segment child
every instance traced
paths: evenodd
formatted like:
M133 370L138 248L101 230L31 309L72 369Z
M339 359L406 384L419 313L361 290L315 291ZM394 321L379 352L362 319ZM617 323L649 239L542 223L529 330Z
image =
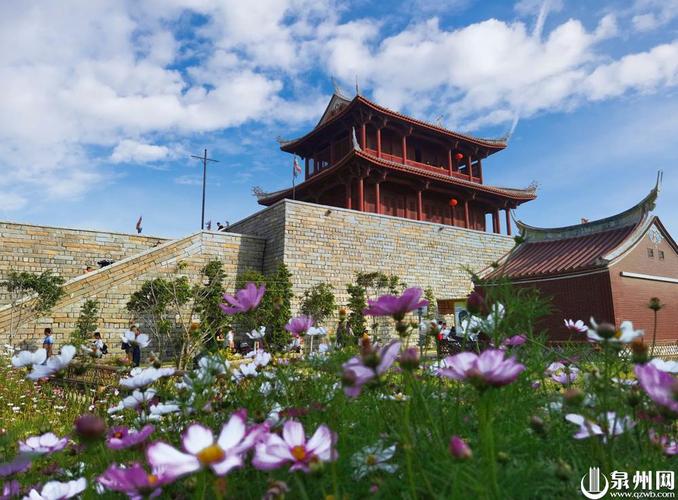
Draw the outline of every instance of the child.
M54 342L52 336L52 332L51 328L44 328L44 337L42 347L46 350L46 354L47 358L51 357L53 352L53 344Z
M97 332L94 332L94 337L93 344L94 348L101 352L103 354L107 354L108 350L107 346L103 341L101 337L101 335L99 331L95 331Z

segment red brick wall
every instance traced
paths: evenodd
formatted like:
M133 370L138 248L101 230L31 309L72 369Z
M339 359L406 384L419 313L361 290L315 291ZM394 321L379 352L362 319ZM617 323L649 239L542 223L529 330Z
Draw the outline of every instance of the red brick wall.
M598 321L613 322L614 316L609 276L607 272L570 278L566 277L533 283L516 283L515 286L537 288L544 297L551 297L552 313L538 324L536 328L548 330L550 340L557 341L570 340L581 340L586 337L575 335L571 336L564 326L564 319L582 320L588 324L589 320L592 316Z
M678 255L664 238L657 246L655 245L646 234L636 247L618 262L610 267L610 272L615 313L615 319L618 325L623 320L631 320L635 327L646 331L646 340L650 341L654 327L653 312L647 306L651 297L658 297L665 306L658 314L657 338L662 341L678 341L678 283L668 283L620 276L623 271L678 279ZM653 258L648 256L648 249L653 249ZM659 251L664 252L664 260L659 259Z

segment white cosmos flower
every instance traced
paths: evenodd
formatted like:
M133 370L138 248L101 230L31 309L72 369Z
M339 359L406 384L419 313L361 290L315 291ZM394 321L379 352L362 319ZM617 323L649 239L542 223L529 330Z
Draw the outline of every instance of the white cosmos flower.
M121 333L122 342L132 346L137 345L142 348L146 348L150 343L150 339L148 335L142 333L137 336L134 332L128 330L122 334Z
M177 404L170 402L166 403L159 403L155 405L149 407L150 414L147 420L158 420L164 415L178 412L180 408Z
M244 378L249 377L255 377L259 375L257 368L258 365L253 361L253 362L241 364L238 369L233 370L233 375L235 380L239 381Z
M208 373L215 375L225 374L230 365L229 362L223 359L219 356L213 355L204 356L199 360L198 365L201 372L201 378Z
M134 390L132 395L125 397L121 402L124 408L135 409L144 404L150 401L155 397L156 393L155 389L148 389L142 393L140 390Z
M130 377L126 378L120 380L120 385L130 389L137 389L145 387L149 385L163 377L172 376L175 372L175 368L160 368L148 367L150 368L141 369L135 368L130 373Z
M631 342L644 334L643 330L635 330L631 321L623 321L618 329L616 329L615 333L611 338L607 339L602 338L597 332L599 326L592 317L590 321L592 328L589 328L587 334L588 339L592 341L599 342L607 341L617 343L622 343L626 344Z
M621 434L635 426L635 422L629 417L618 417L615 412L607 412L605 416L607 422L606 431L594 421L587 419L583 416L578 414L569 414L565 416L566 420L574 424L579 426L579 430L574 435L574 439L584 439L589 437L598 435L602 436L603 442L606 442L608 437L612 437Z
M255 329L250 332L245 334L251 339L256 340L262 339L265 335L266 331L266 327L264 326L260 326L258 330Z
M19 352L16 356L13 356L11 360L12 364L15 368L18 368L35 365L39 365L45 362L47 358L46 355L46 351L43 347L33 352L27 351L23 351Z
M64 483L56 481L50 481L45 484L40 492L34 489L30 491L28 496L24 497L24 499L35 500L59 500L72 498L80 494L86 489L87 483L86 478L82 478Z
M668 360L664 360L659 358L655 358L648 362L658 369L658 370L669 373L678 373L678 361Z
M263 350L259 349L259 350L248 353L247 357L253 357L253 363L257 366L263 367L268 365L272 359L271 355L267 352Z
M571 319L564 319L565 327L569 330L579 333L587 333L588 329L584 322L580 320L575 321Z
M50 357L45 364L37 365L33 365L33 368L31 372L28 376L29 379L36 380L50 376L65 369L70 364L76 353L76 348L71 345L66 345L61 348L61 354Z
M396 450L396 444L387 447L381 440L374 445L368 446L356 453L351 458L351 464L354 468L353 474L356 479L360 479L371 473L378 472L384 472L392 474L398 469L398 465L386 463L393 458Z
M306 335L311 336L323 336L327 334L327 330L323 327L311 327L306 331Z

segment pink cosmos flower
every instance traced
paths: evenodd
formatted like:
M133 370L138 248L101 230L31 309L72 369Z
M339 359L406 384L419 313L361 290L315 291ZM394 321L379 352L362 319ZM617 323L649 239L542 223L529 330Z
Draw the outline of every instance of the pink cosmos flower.
M524 335L520 334L508 338L503 341L502 341L501 345L507 347L513 347L522 345L527 341L527 337Z
M0 463L0 478L10 476L28 470L31 466L32 462L28 457L23 455L20 455L10 462L4 463Z
M320 462L335 461L338 455L334 447L336 436L326 425L320 425L311 438L307 441L303 427L300 422L290 420L285 423L282 432L282 437L274 433L267 434L261 442L256 445L256 451L252 463L259 470L270 470L278 468L286 464L291 463L290 471L301 470L305 472L310 472L310 464Z
M479 355L469 352L465 352L445 358L443 367L438 372L440 376L456 380L465 380L481 386L491 386L498 387L512 383L525 368L525 366L515 361L515 356L504 360L505 352L497 349L485 350Z
M678 414L678 401L674 393L674 386L677 380L672 375L658 369L653 365L647 362L647 364L635 366L635 373L641 387L654 402L659 405L666 408L672 412Z
M565 319L564 322L566 328L571 331L577 333L588 333L588 328L582 320L575 321L571 319Z
M141 464L135 463L128 467L122 467L112 464L96 479L99 483L109 490L123 493L133 500L138 500L157 497L162 493L161 487L173 481L174 478L164 473L147 473Z
M244 313L256 309L260 303L265 292L265 284L258 287L253 283L249 281L243 289L237 291L235 296L228 294L224 294L223 299L229 304L220 304L220 307L224 313L229 314Z
M423 289L414 287L405 290L401 296L389 295L384 295L375 300L368 300L369 307L362 312L366 315L377 316L391 316L398 321L402 320L406 313L428 305L428 300L422 300Z
M587 419L583 416L578 414L569 414L565 416L566 420L580 427L573 437L576 439L584 439L589 437L598 435L602 436L603 442L607 442L607 439L621 434L635 426L635 422L629 417L618 417L615 412L607 412L605 415L606 423L602 426L591 420Z
M678 455L678 442L667 435L659 435L654 429L650 429L648 434L649 434L650 441L660 447L665 454L669 456Z
M182 442L185 452L180 451L170 445L163 442L157 442L150 445L147 449L146 453L149 464L156 469L162 470L174 478L188 474L209 466L216 474L222 476L235 468L243 465L243 456L267 430L267 425L255 426L248 430L246 426L246 410L240 410L232 414L230 419L222 428L221 432L216 440L211 430L199 424L193 424L188 427L182 437Z
M118 450L134 447L146 441L150 435L154 432L154 426L149 424L138 431L122 426L114 427L109 430L108 437L106 441L107 448Z
M20 484L17 480L13 480L4 483L0 492L0 499L4 500L8 500L12 498L18 497L20 496L21 488Z
M21 453L32 455L44 455L53 453L64 449L68 442L68 438L59 438L53 433L49 432L40 436L32 436L24 441L19 441L19 449Z
M312 327L313 327L314 321L312 317L302 315L291 319L285 327L285 330L295 335L302 335Z
M451 439L449 445L449 450L452 455L456 458L461 459L467 459L472 457L472 451L466 442L460 437L455 435Z
M393 364L400 350L401 342L395 341L377 351L369 346L365 348L363 354L352 358L342 365L343 371L343 375L344 391L347 397L356 398L361 392L362 386L386 372Z
M580 370L574 366L567 366L560 362L553 362L545 369L545 374L549 376L554 381L563 385L567 385L573 383L577 378Z

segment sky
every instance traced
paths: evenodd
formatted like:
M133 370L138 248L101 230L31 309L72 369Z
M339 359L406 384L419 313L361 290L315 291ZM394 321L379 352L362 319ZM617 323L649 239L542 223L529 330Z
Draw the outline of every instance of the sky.
M378 103L424 120L441 121L447 128L484 137L500 137L512 131L508 148L484 161L485 183L514 187L538 183L538 198L518 208L516 216L532 226L563 226L619 213L644 197L654 185L657 170L664 170L664 183L656 211L675 238L678 231L678 0L415 0L407 2L375 0L97 0L7 0L0 3L0 220L133 233L138 216L143 215L144 234L178 237L200 229L201 163L189 156L207 151L218 162L208 166L206 219L232 223L262 208L251 193L254 185L271 192L291 185L292 157L280 151L275 138L293 139L309 131L321 116L336 84L352 97L356 89Z

